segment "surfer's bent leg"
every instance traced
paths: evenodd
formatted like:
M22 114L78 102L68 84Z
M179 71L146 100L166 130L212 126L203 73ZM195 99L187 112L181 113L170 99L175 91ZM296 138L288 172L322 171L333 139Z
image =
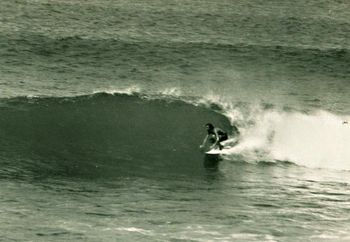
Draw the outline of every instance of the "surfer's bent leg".
M228 139L228 135L226 133L222 135L220 135L219 139L219 143L218 143L220 151L223 147L223 146L220 142L224 141Z

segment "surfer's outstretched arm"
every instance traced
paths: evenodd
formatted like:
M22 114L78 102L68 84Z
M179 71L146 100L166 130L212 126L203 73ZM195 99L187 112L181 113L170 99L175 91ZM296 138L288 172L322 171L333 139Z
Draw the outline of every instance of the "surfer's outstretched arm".
M201 148L204 147L208 139L209 135L206 135L206 136L203 141L202 145L200 145Z

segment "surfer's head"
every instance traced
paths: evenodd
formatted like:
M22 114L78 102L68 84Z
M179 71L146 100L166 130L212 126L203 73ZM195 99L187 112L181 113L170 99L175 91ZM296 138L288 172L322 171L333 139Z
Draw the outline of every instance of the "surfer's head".
M210 131L214 129L214 128L213 124L209 123L208 122L205 126L208 132L209 131Z

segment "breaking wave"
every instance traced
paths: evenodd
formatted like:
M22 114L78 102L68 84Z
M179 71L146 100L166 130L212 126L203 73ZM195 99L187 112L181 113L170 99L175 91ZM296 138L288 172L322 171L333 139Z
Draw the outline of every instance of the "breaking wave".
M197 149L205 134L203 124L210 122L232 133L234 125L238 126L240 133L240 141L236 146L225 150L223 157L227 162L242 161L250 163L288 161L302 166L346 170L350 169L350 125L345 121L350 118L323 111L309 113L287 110L276 110L271 106L265 105L253 108L243 104L224 103L214 97L195 99L181 97L173 90L154 96L138 93L135 88L118 91L102 92L87 95L68 97L19 97L0 100L0 161L2 165L2 175L18 176L27 175L42 177L54 175L80 177L99 177L128 175L150 175L191 174L200 173L203 163L203 154Z

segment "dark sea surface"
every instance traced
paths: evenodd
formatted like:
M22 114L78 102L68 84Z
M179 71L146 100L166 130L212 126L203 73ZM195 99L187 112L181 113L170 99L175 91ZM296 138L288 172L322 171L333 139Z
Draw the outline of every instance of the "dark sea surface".
M346 0L267 1L257 0L238 1L234 0L151 0L145 1L100 0L0 0L0 241L331 241L350 241L350 2ZM220 157L204 155L198 148L206 134L203 125L210 122L233 134L236 125L241 133L238 144L224 152Z

